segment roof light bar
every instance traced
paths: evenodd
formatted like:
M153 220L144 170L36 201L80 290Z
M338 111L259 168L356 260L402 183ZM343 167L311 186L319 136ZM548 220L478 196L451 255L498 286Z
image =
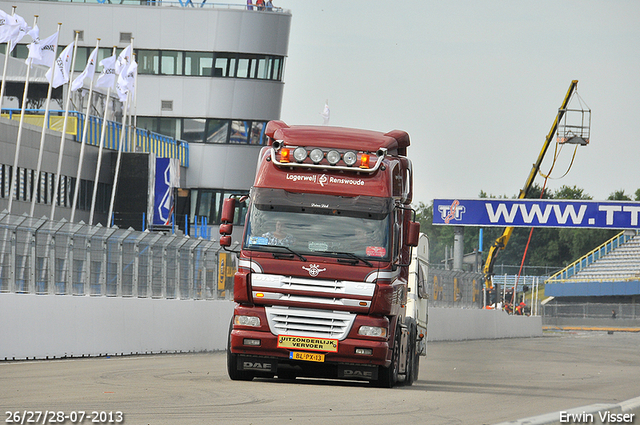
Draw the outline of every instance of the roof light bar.
M334 148L325 153L321 148L314 148L308 152L306 147L299 146L295 147L285 147L283 141L273 141L271 152L271 158L275 165L291 167L302 167L316 169L326 169L329 165L339 170L373 173L380 167L387 153L387 149L383 148L378 149L374 154L362 152L350 151L344 151L342 153ZM376 162L372 166L371 162L372 160Z

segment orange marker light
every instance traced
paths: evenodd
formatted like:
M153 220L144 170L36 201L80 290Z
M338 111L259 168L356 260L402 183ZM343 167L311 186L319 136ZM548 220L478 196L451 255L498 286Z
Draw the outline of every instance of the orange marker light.
M286 148L283 148L281 152L281 157L280 162L287 163L291 162L290 161L290 150Z
M361 163L360 168L371 168L369 167L370 159L370 155L368 154L362 154L361 157Z
M256 297L260 298L264 297L264 293L256 293L256 295L255 293Z

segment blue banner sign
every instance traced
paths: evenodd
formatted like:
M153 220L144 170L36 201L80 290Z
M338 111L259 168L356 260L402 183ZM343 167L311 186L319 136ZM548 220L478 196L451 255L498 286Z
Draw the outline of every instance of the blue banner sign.
M621 229L639 229L640 202L624 201L595 201L573 200L569 201L545 199L536 200L528 199L435 199L433 206L433 225L469 226L530 227L563 227L586 228Z

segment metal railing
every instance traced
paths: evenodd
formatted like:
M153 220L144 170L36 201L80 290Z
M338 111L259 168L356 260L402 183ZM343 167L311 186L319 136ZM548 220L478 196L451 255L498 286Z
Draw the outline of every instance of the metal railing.
M194 8L247 10L270 12L290 13L289 10L274 6L269 8L263 5L260 10L255 3L250 5L244 4L220 3L207 2L206 0L179 0L175 1L153 0L54 0L61 2L75 2L105 4L117 6L119 5L138 6L153 6L176 7L196 7Z
M233 276L237 266L236 256L222 250L218 243L205 239L113 227L91 226L81 223L70 223L65 220L55 221L8 214L0 212L0 292L32 294L185 299L232 299Z
M158 157L179 159L181 167L189 167L189 146L187 142L139 128L132 128L127 125L123 140L123 152L136 152L155 153ZM97 147L100 142L103 118L90 115L88 121L85 114L77 111L69 111L66 133L75 136L76 141L81 142L84 126L88 124L86 143ZM122 124L117 122L107 120L104 144L105 149L118 150L122 131ZM46 128L57 131L62 131L64 117L59 115L65 111L51 111ZM44 110L31 109L26 111L25 122L42 127L44 119ZM20 109L3 109L3 116L13 120L20 119Z

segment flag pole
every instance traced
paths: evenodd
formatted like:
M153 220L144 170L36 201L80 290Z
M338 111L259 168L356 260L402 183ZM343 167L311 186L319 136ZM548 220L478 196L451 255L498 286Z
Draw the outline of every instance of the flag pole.
M127 92L123 110L122 125L119 144L116 164L109 209L107 219L110 227L111 227L112 217L113 213L118 180L122 153L124 142L124 138L126 130L126 123L129 101L131 94L130 90ZM131 53L133 56L133 37L131 40ZM127 73L129 63L126 67L120 71Z
M2 106L4 95L7 68L8 66L8 62L11 39L9 39L6 46L5 51L4 65L1 85L0 88L0 112ZM11 16L14 16L17 6L12 6L12 12Z
M17 173L19 154L21 144L21 140L25 111L26 107L30 73L32 62L32 58L28 58L27 63L27 69L25 77L25 82L23 95L21 109L20 120L18 130L14 160L12 171L12 176L7 211L11 213L14 196L14 190L17 198L19 195L17 185ZM34 15L34 28L37 23L38 15ZM25 191L26 193L26 186Z
M58 198L59 187L62 164L66 134L67 121L69 110L69 106L71 94L70 86L71 76L74 72L78 37L79 32L75 30L75 35L71 67L69 71L69 78L67 90L67 97L65 103L65 108L63 125L60 145L60 149L58 153L58 160L54 186L54 191L52 199L52 203L50 219L54 220L56 205ZM52 72L51 82L53 82L54 73ZM75 183L79 185L79 182Z
M45 105L45 112L38 154L38 158L36 174L36 181L34 187L36 195L40 186L41 170L43 155L43 150L45 137L48 126L49 119L50 101L52 93L52 83L49 82L48 90ZM35 193L32 197L30 212L29 216L33 218L36 200ZM50 66L50 69L55 66L56 56L58 45L58 39L56 39L53 58L53 62ZM57 32L59 35L62 23L58 23Z
M85 120L81 142L81 146L79 158L77 175L72 204L70 222L74 223L75 212L77 204L81 178L81 174L84 156L87 133L89 125L89 118L93 89L94 81L92 72L85 116ZM96 47L96 52L98 51L100 42L98 37ZM91 55L89 59L91 61ZM95 73L95 66L94 71Z
M97 194L98 183L100 172L105 137L106 131L106 126L109 107L111 90L113 83L107 88L105 105L99 147L97 164L93 190L92 195L92 199L89 222L88 225L93 225L93 221ZM114 45L112 55L115 56L116 52L116 48Z

